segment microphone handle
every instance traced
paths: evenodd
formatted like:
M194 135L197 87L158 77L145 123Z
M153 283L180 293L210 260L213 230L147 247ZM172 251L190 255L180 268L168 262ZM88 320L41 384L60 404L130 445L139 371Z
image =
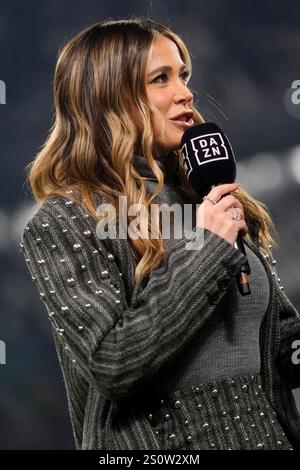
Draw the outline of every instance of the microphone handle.
M251 273L250 266L247 259L244 264L242 266L239 274L236 279L237 279L237 282L239 290L242 296L243 295L249 295L251 292L249 280L248 275ZM236 241L234 245L237 249L238 249L247 257L241 233L238 233Z

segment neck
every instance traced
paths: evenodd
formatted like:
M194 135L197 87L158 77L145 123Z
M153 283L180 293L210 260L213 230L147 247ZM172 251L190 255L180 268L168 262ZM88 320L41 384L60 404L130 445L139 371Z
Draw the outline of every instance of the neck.
M172 152L169 152L159 149L155 147L154 146L152 153L153 151L153 155L154 159L158 160L163 161L167 158L168 158L168 155Z
M158 155L154 155L155 160L160 169L164 175L165 181L174 181L176 178L176 174L178 166L177 158L176 154L171 152L163 155L162 154ZM150 167L147 158L143 155L136 154L133 159L133 163L135 167L140 174L140 175L145 177L149 179L157 180L157 179Z

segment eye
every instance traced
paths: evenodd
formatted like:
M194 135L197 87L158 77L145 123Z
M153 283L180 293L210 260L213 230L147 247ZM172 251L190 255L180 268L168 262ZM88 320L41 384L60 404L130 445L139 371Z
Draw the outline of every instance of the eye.
M161 79L163 79L164 82L166 78L167 80L167 75L164 73L162 73L153 80L153 83L162 83L158 80Z
M168 77L166 73L162 73L153 80L152 83L163 83L167 81ZM186 70L182 72L180 76L185 82L189 82L188 81L190 77L190 72L187 70Z
M184 71L181 75L181 76L183 79L183 80L187 82L189 80L190 76L190 72L186 70L187 71Z

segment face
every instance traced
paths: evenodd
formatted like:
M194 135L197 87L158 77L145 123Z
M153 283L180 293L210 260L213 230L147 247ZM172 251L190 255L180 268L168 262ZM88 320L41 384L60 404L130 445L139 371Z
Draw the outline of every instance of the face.
M187 86L190 73L180 57L179 51L175 43L169 39L163 36L159 36L155 40L150 50L146 70L146 91L149 104L153 112L153 127L155 143L155 147L159 153L166 153L179 148L182 136L185 130L193 125L192 112L193 96Z

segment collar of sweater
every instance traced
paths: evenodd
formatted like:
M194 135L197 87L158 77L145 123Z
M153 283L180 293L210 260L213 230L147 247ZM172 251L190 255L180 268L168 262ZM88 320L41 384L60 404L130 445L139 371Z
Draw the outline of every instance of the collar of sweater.
M155 159L155 161L164 175L165 182L175 181L177 169L178 167L178 163L177 158L175 153L171 152L161 159ZM133 160L133 164L134 166L141 176L145 177L150 180L157 181L157 179L154 174L149 165L146 157L142 155L134 155Z

